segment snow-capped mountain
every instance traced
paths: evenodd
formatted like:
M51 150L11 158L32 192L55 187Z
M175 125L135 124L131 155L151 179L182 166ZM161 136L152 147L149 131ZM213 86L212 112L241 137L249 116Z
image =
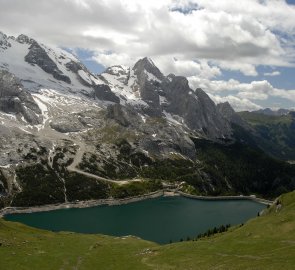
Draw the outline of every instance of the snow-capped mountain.
M233 145L232 152L236 152L233 125L240 125L239 134L251 128L237 115L228 103L217 106L202 89L191 89L186 78L172 74L164 75L149 58L140 59L131 67L118 65L107 68L102 74L92 74L76 57L61 49L44 45L26 36L9 37L0 32L0 207L11 206L26 206L48 204L79 200L106 198L113 195L113 191L123 197L141 194L143 188L149 192L162 188L162 180L174 181L180 188L183 183L185 188L198 194L214 194L239 192L245 190L261 192L258 188L263 184L251 185L251 178L246 186L237 182L236 175L232 174L224 175L221 169L211 160L204 162L203 145L214 156L217 152L209 150L215 145ZM143 187L132 189L132 194L117 188L133 181L141 182ZM295 185L294 178L288 186L274 174L267 181L278 183L289 190ZM241 154L245 156L246 164L252 165L247 149ZM257 181L266 181L263 175L257 175ZM238 160L238 166L244 162ZM218 159L220 154L217 150Z
M186 125L188 128L200 133L211 138L229 137L231 132L229 124L218 111L215 105L205 92L200 89L193 90L189 87L187 79L184 77L172 75L164 76L161 72L155 65L151 59L147 58L143 58L136 63L133 68L128 68L120 66L111 67L99 76L109 85L111 90L120 98L120 103L140 107L143 114L154 116L164 117L170 121L178 122L182 125Z
M188 166L188 170L198 174L197 153L193 139L198 137L214 140L230 138L232 133L230 122L223 117L217 107L204 91L191 89L186 78L171 74L165 77L150 58L139 59L132 68L118 65L106 69L102 74L92 74L76 57L61 49L44 45L24 35L9 37L1 32L0 37L0 202L4 205L23 205L28 203L23 196L34 204L38 203L33 194L42 194L42 203L66 201L76 175L92 179L115 182L119 179L132 179L138 177L151 177L152 173L147 173L148 165L169 162L174 162ZM210 178L203 174L204 179L202 186L202 191L215 190ZM46 180L49 174L54 178L55 188ZM32 184L29 179L38 175L38 171L43 173ZM36 173L24 179L26 173L37 169ZM56 192L60 192L65 195L56 199Z
M20 79L23 85L30 90L38 90L42 87L51 89L76 91L83 90L89 90L89 85L93 85L100 82L88 71L86 67L82 64L71 54L58 48L53 48L44 45L24 35L21 35L16 38L14 37L8 37L4 34L0 32L0 68L10 72Z
M19 79L24 88L30 92L37 103L41 100L45 89L49 89L67 97L81 98L87 102L97 100L97 104L107 101L135 108L134 109L143 116L163 117L172 122L176 122L187 127L192 130L210 138L218 138L229 137L231 133L229 124L219 113L215 105L201 89L194 90L190 89L186 78L172 75L164 76L151 59L145 58L138 61L133 67L115 66L109 68L103 73L99 75L92 74L79 60L69 53L63 50L46 46L24 35L20 35L16 38L7 36L1 32L0 37L0 68L9 72Z

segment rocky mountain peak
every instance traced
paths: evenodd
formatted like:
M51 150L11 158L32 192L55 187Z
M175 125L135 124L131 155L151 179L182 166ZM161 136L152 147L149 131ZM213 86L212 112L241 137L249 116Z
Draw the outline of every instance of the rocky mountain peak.
M229 103L228 101L227 101L223 103L219 103L217 106L218 109L225 114L230 115L235 113L234 109L232 107Z
M16 38L16 42L17 41L22 44L31 44L37 41L35 41L35 40L27 36L27 35L22 34L20 35Z
M0 48L5 49L8 47L11 47L11 45L8 40L7 35L6 35L0 31Z
M264 108L266 109L261 109L253 112L256 112L254 113L262 114L270 116L279 116L286 115L291 111L287 109L283 109L273 110L269 108Z
M234 124L238 125L246 129L248 129L250 128L248 124L236 113L232 107L229 102L223 102L225 103L220 103L217 105L217 109L221 115L231 123Z
M8 40L12 44L11 48L1 51L0 65L6 66L8 71L20 78L27 89L55 89L64 94L83 94L83 98L90 98L91 102L100 103L108 106L110 102L131 107L138 113L145 117L165 118L169 123L176 123L185 128L209 138L216 138L229 137L231 133L229 122L225 120L217 109L213 101L201 89L193 90L189 87L188 80L184 77L172 75L165 76L149 57L138 60L132 68L118 65L107 68L106 71L97 76L93 74L76 58L59 49L51 48L39 43L27 36L21 35L16 38L8 38L2 33L2 40ZM24 62L25 69L19 70L17 62ZM18 61L11 61L12 57ZM32 77L32 73L37 75Z
M57 65L50 57L44 48L34 40L29 38L24 35L20 35L17 39L21 38L19 42L23 43L22 42L30 44L29 51L29 52L25 57L25 61L30 64L33 65L37 65L46 72L52 75L55 79L63 81L69 84L71 83L71 81L69 77L63 74L63 72L59 69Z
M121 65L116 65L109 67L106 69L104 73L106 73L117 76L124 75L126 75L129 71L129 67L128 67Z
M133 68L134 72L137 76L142 76L143 74L150 80L158 80L162 81L164 79L164 75L161 72L155 65L151 59L147 57L146 57L137 61Z
M0 70L0 111L7 113L13 113L17 116L22 117L29 123L35 125L40 124L42 120L41 113L40 109L33 99L31 95L28 91L24 90L22 85L20 81L12 74L4 70Z
M239 116L236 113L229 103L230 102L223 102L225 103L221 103L217 104L217 108L220 113L225 118L231 122L234 123L239 124L236 122L240 122L236 120L241 120Z
M126 85L130 76L130 68L126 66L120 65L117 65L109 67L104 71L104 74L108 74L115 77L117 80Z

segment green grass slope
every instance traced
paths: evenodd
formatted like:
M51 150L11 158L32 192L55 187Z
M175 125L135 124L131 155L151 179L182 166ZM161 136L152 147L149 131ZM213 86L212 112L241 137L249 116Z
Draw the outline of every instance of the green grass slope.
M34 229L17 223L7 222L0 218L0 269L10 270L27 269L91 269L183 269L294 269L295 263L295 191L284 195L279 198L282 206L279 210L276 204L269 209L266 214L251 220L243 226L233 228L226 232L196 241L181 242L162 246L132 237L122 238L98 235L87 235L71 233L55 233Z

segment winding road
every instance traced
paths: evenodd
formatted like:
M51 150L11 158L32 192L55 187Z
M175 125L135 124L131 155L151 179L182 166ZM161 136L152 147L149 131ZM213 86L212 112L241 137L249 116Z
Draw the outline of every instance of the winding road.
M98 176L81 170L77 168L77 167L82 160L84 154L86 150L86 146L84 142L79 138L74 138L67 135L59 132L51 128L50 123L54 114L54 109L48 104L39 98L35 96L35 98L46 106L48 111L47 114L52 117L48 117L44 123L42 128L36 132L36 135L50 140L50 141L63 140L72 141L73 144L79 146L73 161L67 168L68 171L75 172L97 180L111 182L119 185L123 185L132 182L138 182L143 180L139 179L119 180L114 180Z
M85 152L85 144L81 142L78 142L75 144L79 145L79 149L78 149L74 159L72 163L67 167L68 171L75 172L79 174L85 175L85 176L102 181L106 181L121 185L126 184L133 181L141 181L140 179L126 180L113 180L95 175L81 170L77 168L78 164L82 161L83 156Z

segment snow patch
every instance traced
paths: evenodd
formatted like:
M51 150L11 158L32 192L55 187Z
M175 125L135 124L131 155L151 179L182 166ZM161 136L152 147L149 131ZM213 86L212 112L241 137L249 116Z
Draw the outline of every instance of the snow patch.
M160 100L160 105L165 105L166 104L167 106L168 102L167 100L166 97L163 96L159 96Z
M86 82L91 85L92 83L92 81L87 73L83 70L79 70L78 73L81 78Z
M178 125L183 125L184 123L184 119L181 117L177 115L173 115L169 113L164 110L163 112L167 120L172 123Z
M141 114L140 115L140 116L143 122L146 123L146 116L145 116Z
M146 74L149 81L156 81L160 83L161 83L161 79L160 81L157 77L150 73L145 70L144 69L145 74Z

